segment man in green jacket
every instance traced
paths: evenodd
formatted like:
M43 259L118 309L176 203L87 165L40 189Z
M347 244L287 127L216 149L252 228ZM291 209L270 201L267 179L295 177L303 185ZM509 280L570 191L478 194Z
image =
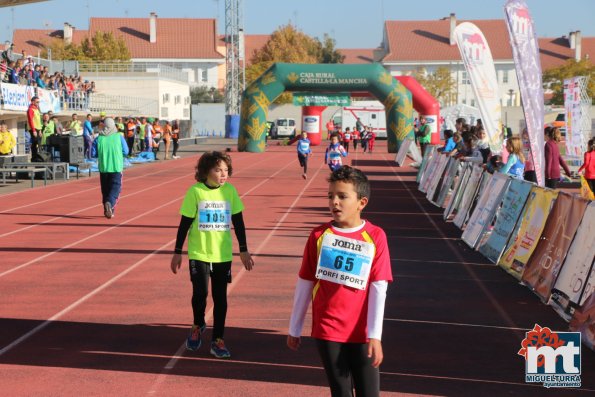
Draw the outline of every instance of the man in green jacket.
M128 154L128 147L124 138L118 131L113 118L106 118L104 121L104 128L100 130L98 138L93 141L92 150L92 157L97 158L100 175L100 179L104 212L104 216L108 219L114 218L114 211L121 191L122 183L122 174L124 159Z
M426 123L427 121L425 116L421 114L420 119L420 123L419 127L415 128L415 134L417 138L420 145L421 154L423 156L425 152L425 148L431 141L431 133L430 126Z

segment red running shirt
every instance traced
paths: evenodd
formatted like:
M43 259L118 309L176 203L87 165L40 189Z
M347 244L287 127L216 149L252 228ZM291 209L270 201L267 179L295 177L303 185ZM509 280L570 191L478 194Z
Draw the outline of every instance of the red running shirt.
M314 282L312 305L313 318L312 323L312 337L325 340L344 343L364 343L368 341L367 332L368 293L370 282L385 280L392 281L392 270L385 232L380 228L367 221L363 228L353 233L343 233L332 227L330 222L315 228L311 233L304 250L303 260L299 274L300 278ZM351 239L373 243L375 251L365 291L324 280L320 280L316 278L317 263L321 248L323 237L326 233L330 233Z

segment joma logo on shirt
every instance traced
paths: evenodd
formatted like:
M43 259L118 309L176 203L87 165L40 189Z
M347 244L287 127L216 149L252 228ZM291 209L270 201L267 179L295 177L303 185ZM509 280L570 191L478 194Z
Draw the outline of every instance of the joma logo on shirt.
M361 252L362 251L362 247L360 244L356 244L352 242L340 240L336 239L338 240L333 241L332 245L333 247L337 247L349 249L355 251Z
M218 209L225 208L225 203L205 203L205 204L204 208L207 209L213 209L211 208Z

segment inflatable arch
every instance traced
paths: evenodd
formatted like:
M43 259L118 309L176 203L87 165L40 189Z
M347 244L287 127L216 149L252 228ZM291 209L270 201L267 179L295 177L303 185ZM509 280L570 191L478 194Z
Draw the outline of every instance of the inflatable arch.
M408 135L412 137L413 133L412 115L413 111L411 94L407 89L379 64L348 64L294 64L276 63L244 90L242 98L238 143L238 151L261 152L265 151L265 141L266 123L269 105L285 91L306 91L319 93L332 92L368 92L384 104L385 108L387 124L388 152L397 153L401 143Z

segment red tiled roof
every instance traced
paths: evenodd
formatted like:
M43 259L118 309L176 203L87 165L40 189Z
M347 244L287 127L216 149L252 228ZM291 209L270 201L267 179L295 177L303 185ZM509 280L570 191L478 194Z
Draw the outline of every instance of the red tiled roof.
M439 20L419 21L385 21L385 28L388 44L388 53L382 61L388 62L409 61L427 61L436 60L457 61L461 59L457 45L449 45L450 27L450 22L449 18ZM469 21L457 21L457 25L463 22L471 22L478 26L488 41L494 60L512 60L512 51L509 44L507 27L504 20L471 20Z
M344 64L365 64L374 62L374 49L337 49L337 51L341 53L345 57L343 61Z
M558 38L538 38L542 70L545 70L563 65L568 59L574 59L575 54L575 50L570 48L568 38L564 37ZM595 37L582 37L581 42L581 59L587 57L592 60L595 55Z
M91 37L98 31L111 32L115 35L123 37L133 58L167 58L220 59L225 58L216 51L216 19L164 18L158 17L156 21L156 43L150 43L149 18L91 18L89 33Z
M14 51L19 54L23 49L28 54L35 56L49 44L51 40L56 39L63 40L63 30L51 30L29 29L16 29L13 33L13 43L15 44ZM81 31L75 29L73 33L73 44L79 44L86 37L87 31L79 30Z
M252 59L255 53L263 48L271 37L271 35L267 35L263 34L258 35L244 35L245 49L245 56L248 65L251 64Z

